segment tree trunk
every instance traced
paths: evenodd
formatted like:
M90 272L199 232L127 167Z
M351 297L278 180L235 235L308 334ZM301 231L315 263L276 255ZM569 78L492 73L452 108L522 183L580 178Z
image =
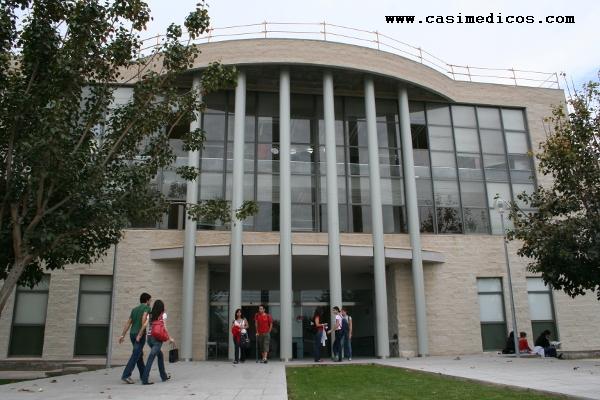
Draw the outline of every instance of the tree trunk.
M15 262L10 270L9 274L4 281L0 290L0 316L1 316L5 305L13 291L15 287L27 264L24 259L20 262Z

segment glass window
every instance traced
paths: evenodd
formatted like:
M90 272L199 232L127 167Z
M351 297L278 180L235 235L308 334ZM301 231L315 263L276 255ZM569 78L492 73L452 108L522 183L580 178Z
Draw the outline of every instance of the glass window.
M495 203L495 198L498 194L500 198L506 201L510 201L511 197L510 188L508 183L496 183L488 182L487 185L488 197L488 201L489 207L493 208Z
M370 204L370 177L351 177L349 180L350 186L351 203L355 204Z
M48 295L50 276L45 274L42 279L37 285L32 288L24 286L17 286L16 290L13 317L13 322L11 326L9 356L30 356L37 357L42 356L44 340Z
M464 207L472 207L483 208L487 207L484 183L482 182L467 182L461 181L461 194L462 202Z
M345 97L345 116L349 119L365 119L365 105L364 98L360 97Z
M349 171L351 175L369 175L369 161L368 148L364 147L349 147Z
M450 127L446 127L428 126L429 136L429 142L431 150L441 150L450 151L454 150L454 145L452 135L452 130Z
M341 146L336 146L336 169L338 175L345 175L345 148ZM325 146L319 146L319 169L321 174L325 175L327 172L327 163L326 150Z
M313 177L310 175L291 175L291 203L311 203L315 201L315 195L316 191L313 184Z
M274 202L278 203L280 198L280 193L279 186L280 182L279 175L267 174L257 174L257 201L262 202Z
M489 234L490 230L489 216L487 208L463 208L465 233L484 233Z
M455 128L454 133L455 131L456 147L457 151L470 152L475 153L479 153L479 141L476 129L460 128Z
M443 207L456 207L460 206L458 190L458 183L455 181L446 181L434 180L434 193L436 206Z
M344 176L337 176L338 202L340 203L346 203L346 180ZM327 181L326 176L320 176L320 203L324 204L328 204L327 197Z
M424 104L419 102L409 102L410 120L411 124L420 125L425 125L426 121L425 119Z
M348 212L346 204L338 204L339 228L339 232L348 232ZM321 232L328 232L327 208L326 204L319 205Z
M205 133L205 140L210 141L214 141L225 142L225 116L220 114L209 114L205 113L203 117L203 129Z
M445 125L451 125L450 113L448 105L435 104L429 103L427 105L427 120L428 124Z
M411 124L411 133L413 149L429 149L427 134L427 129L425 125L417 125Z
M392 147L399 147L399 144L397 140L397 133L398 125L394 122L390 123L377 123L376 126L378 137L378 146L383 148Z
M223 173L205 172L201 172L199 182L199 189L200 191L199 196L200 200L223 199Z
M344 126L343 121L337 118L341 117L341 113L339 116L336 111L336 118L334 128L335 126L335 137L336 145L340 146L344 145ZM318 122L318 138L319 144L324 145L326 144L325 129L324 120L320 119Z
M79 302L75 346L75 355L106 355L110 322L111 303L112 291L112 276L104 276L82 275L80 283Z
M470 106L452 106L452 112L453 122L454 126L471 127L476 127L476 120L475 115L474 108Z
M457 155L457 159L459 171L459 175L462 180L479 180L483 179L482 166L482 162L480 154L475 154L459 153Z
M442 152L436 152L432 151L431 155L432 173L434 178L439 178L456 179L456 162L454 153Z
M506 135L507 147L509 153L527 154L528 152L527 134L522 132L516 132L506 131Z
M406 232L405 208L398 206L390 206L384 205L382 208L383 221L383 225L384 233L397 233Z
M371 233L371 206L364 206L354 205L351 207L352 221L352 232L359 233Z
M292 231L313 231L315 227L315 216L314 214L315 210L312 204L291 204Z
M308 144L312 142L311 137L311 123L310 119L292 118L290 124L290 139L291 143L304 143Z
M479 127L482 128L501 129L500 114L498 108L477 107L477 112Z
M279 122L278 118L271 117L267 117L259 116L257 121L258 123L257 132L258 130L258 139L259 143L279 143Z
M490 155L484 154L483 156L486 178L489 181L504 181L508 180L507 162L505 155Z
M271 172L278 173L279 169L280 149L278 144L257 144L257 162L258 172Z
M381 197L383 205L404 205L403 180L399 179L381 179Z
M417 201L418 205L433 205L433 201L432 184L431 180L425 179L417 179L416 181Z
M503 137L502 136L502 131L496 130L486 130L482 129L480 132L481 136L482 146L483 153L494 154L503 154L505 153Z
M532 193L536 190L533 184L513 184L512 187L513 188L514 200L518 205L519 207L524 208L531 208L531 205L526 205L523 201L518 199L517 196L523 192L524 192L529 195L534 194Z
M531 323L532 323L533 337L535 339L545 330L550 330L551 334L556 335L556 328L552 300L552 296L550 288L544 284L542 278L534 277L532 278L527 278L528 299ZM558 339L554 335L553 340Z
M258 212L255 218L255 230L259 232L274 232L279 231L279 203L263 202L258 201ZM259 198L260 196L260 190L259 193Z
M462 233L463 229L461 212L460 208L456 207L436 207L437 231L439 233Z
M348 119L347 127L349 146L368 146L368 138L366 121L353 119Z
M398 149L390 148L391 149L383 148L379 148L379 154L380 176L385 177L395 176L397 177L402 175L402 171L400 155Z
M200 165L202 171L222 171L223 169L224 147L222 142L205 142L204 147L201 152L201 158ZM228 170L230 170L230 162L232 157L232 153L233 149L228 149Z
M314 165L315 167L314 161L316 158L316 150L310 145L291 145L290 150L290 155L291 163L290 168L292 174L297 173L306 173L308 174L313 173Z
M413 152L414 170L415 174L415 178L427 178L431 177L430 163L429 152L426 150L419 150L415 149Z
M420 232L424 232L433 233L434 231L434 214L432 206L419 206L418 208L419 216Z
M484 350L498 350L504 348L506 337L506 328L504 307L501 278L478 278L477 280L481 327L482 341L482 346Z
M502 117L505 130L518 130L525 131L525 125L523 115L523 110L506 109L502 109Z

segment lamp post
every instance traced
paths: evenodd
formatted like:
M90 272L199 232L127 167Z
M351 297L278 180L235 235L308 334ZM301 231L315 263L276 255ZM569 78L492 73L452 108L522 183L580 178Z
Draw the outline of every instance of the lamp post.
M501 223L506 264L508 280L508 285L510 298L512 318L513 330L513 337L515 349L515 353L516 357L520 358L520 355L518 341L518 337L519 333L517 327L516 316L512 283L510 265L508 251L507 246L507 242L505 226L504 221L504 212L506 211L507 205L506 201L499 197L497 197L494 203L494 208L499 212L501 219Z

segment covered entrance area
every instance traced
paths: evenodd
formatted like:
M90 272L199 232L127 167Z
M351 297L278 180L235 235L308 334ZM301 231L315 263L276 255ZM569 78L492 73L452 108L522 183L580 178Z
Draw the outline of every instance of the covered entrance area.
M290 318L292 322L292 359L313 359L315 335L310 323L316 309L320 309L326 323L330 323L331 308L336 304L330 304L329 291L327 256L293 256L293 315L281 316L279 282L279 256L262 256L245 256L243 261L242 310L250 325L250 333L251 345L246 354L248 360L255 361L256 351L254 317L260 304L264 304L273 318L273 330L271 335L270 358L279 360L280 326L281 318ZM351 257L342 257L342 266L343 304L353 321L353 333L352 344L353 356L374 357L375 351L373 280L372 268L367 259ZM233 318L229 313L229 264L209 264L210 275L209 308L209 340L217 350L215 354L211 353L209 357L227 358L230 345L229 332ZM327 340L326 346L321 348L321 358L330 358L331 343Z

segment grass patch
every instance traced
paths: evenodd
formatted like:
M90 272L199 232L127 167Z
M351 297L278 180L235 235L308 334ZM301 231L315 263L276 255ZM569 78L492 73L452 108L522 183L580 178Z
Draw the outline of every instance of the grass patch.
M458 399L462 400L469 399L525 399L529 400L542 399L557 399L562 397L547 395L525 390L518 390L485 384L399 368L371 365L291 367L286 369L289 400L324 399L331 400L335 399L346 400L358 399L362 400L391 399Z

